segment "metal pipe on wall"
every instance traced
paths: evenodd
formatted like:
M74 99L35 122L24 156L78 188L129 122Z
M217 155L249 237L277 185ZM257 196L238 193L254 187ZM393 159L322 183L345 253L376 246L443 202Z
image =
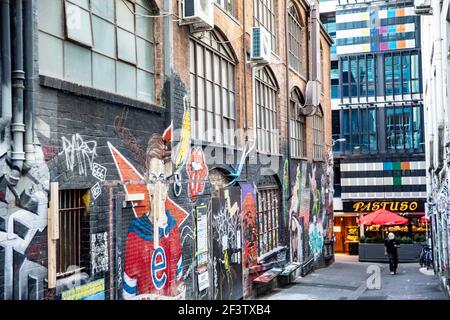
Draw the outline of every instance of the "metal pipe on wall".
M1 0L1 29L1 71L2 69L1 78L1 108L0 129L0 133L9 126L12 118L12 108L11 85L11 53L10 30L10 4L9 0Z
M12 2L12 65L12 92L13 96L12 115L12 120L11 129L13 142L11 155L12 165L12 170L9 178L9 182L12 186L16 186L19 181L25 158L24 147L24 134L25 130L24 119L24 112L23 103L25 74L23 68L23 29L22 0L16 0Z
M34 141L33 137L34 121L34 107L35 101L34 96L35 88L34 84L35 78L35 74L33 69L35 54L33 37L34 33L35 23L36 20L33 14L33 9L35 4L35 0L24 0L24 19L23 23L24 33L24 42L25 80L26 85L25 90L24 104L25 124L25 136L24 147L26 164L30 165L35 160L33 143Z

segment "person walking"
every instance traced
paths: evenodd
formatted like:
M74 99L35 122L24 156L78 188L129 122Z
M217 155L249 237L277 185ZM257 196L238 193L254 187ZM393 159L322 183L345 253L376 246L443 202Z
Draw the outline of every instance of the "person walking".
M391 275L392 275L396 274L397 270L398 262L398 254L397 250L400 246L400 245L399 241L395 239L395 235L392 232L388 234L388 238L385 242L385 256L388 256L389 260L390 271Z

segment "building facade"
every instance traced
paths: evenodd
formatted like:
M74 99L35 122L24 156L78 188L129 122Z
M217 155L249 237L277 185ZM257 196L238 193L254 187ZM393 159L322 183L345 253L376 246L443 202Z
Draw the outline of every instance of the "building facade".
M18 0L1 2L2 78L1 104L0 204L0 299L239 299L252 297L254 279L275 268L297 262L303 273L333 262L332 226L333 222L332 196L331 111L329 68L331 39L323 27L312 19L315 6L306 1L214 1L214 28L197 32L179 16L179 1ZM270 64L256 65L250 61L252 28L256 26L264 27L270 34L272 51ZM313 79L321 85L320 102L307 117L300 112L308 100L307 83ZM309 30L318 30L315 45L308 36Z
M449 209L449 194L448 190L450 161L450 102L449 95L450 73L450 6L449 1L426 1L422 4L416 3L416 10L421 13L422 32L423 71L425 118L427 172L427 214L431 222L435 271L440 277L443 287L450 293L449 252L450 226Z
M332 119L335 159L335 200L336 250L340 252L353 252L361 237L382 237L381 229L358 227L357 216L380 209L386 209L409 217L410 225L404 228L391 228L401 237L406 236L418 239L425 235L425 227L418 219L425 214L426 190L426 172L424 134L424 112L422 98L422 85L420 19L415 13L413 1L321 1L321 20L335 40L331 57Z

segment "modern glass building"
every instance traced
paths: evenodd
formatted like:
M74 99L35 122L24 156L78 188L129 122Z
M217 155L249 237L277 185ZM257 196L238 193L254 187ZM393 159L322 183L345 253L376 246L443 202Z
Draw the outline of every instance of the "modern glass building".
M335 231L337 252L349 252L361 237L379 237L384 236L378 228L357 228L357 216L381 208L396 212L410 218L410 226L390 228L400 235L418 239L424 230L419 218L424 214L424 205L426 198L426 170L424 148L424 133L421 74L420 17L415 15L413 1L360 1L352 0L331 1L321 0L320 5L322 22L335 42L332 51L331 73L334 147L335 161Z

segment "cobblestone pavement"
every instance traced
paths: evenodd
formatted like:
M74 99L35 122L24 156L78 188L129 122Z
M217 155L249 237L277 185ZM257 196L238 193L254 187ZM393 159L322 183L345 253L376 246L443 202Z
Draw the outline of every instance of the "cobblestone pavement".
M398 272L395 276L390 274L388 264L380 263L360 263L357 256L336 255L336 261L330 267L317 270L297 280L292 284L282 288L278 288L266 295L259 297L258 300L438 300L449 299L441 288L437 277L432 272L420 268L419 263L399 263ZM377 289L368 289L367 280L373 273L367 273L369 266L378 266L380 271L381 287Z

